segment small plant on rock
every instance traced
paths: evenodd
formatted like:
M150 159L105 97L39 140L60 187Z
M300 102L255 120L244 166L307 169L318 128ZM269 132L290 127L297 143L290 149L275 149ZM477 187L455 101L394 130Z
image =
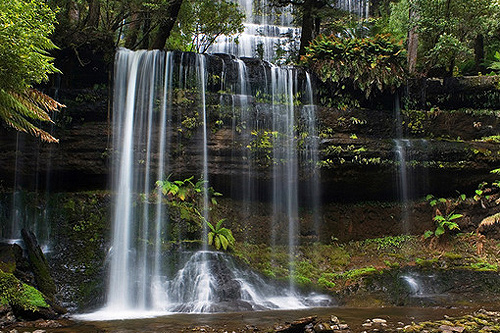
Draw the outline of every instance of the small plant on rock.
M452 210L457 204L457 203L447 199L443 198L436 198L432 195L428 195L426 198L431 206L431 207L435 207L435 215L433 219L436 224L436 229L433 231L429 230L424 233L424 238L429 238L432 236L438 238L444 235L447 231L456 230L460 230L457 220L464 216L464 215L456 213ZM465 195L461 194L458 200L465 200Z
M218 251L222 246L223 250L227 250L230 246L234 245L235 239L233 235L231 230L222 226L222 225L226 219L222 219L217 222L214 228L213 224L205 220L206 224L210 228L210 232L208 234L208 244L214 246Z

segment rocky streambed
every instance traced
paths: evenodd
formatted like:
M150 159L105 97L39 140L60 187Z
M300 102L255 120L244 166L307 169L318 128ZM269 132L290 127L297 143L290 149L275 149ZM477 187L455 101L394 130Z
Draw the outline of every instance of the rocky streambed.
M176 314L153 318L128 320L85 322L67 319L59 320L40 320L32 322L21 322L4 328L1 332L17 333L26 332L46 333L57 332L80 332L84 333L97 332L194 332L221 333L259 332L290 333L313 333L340 332L345 333L396 332L411 333L416 332L439 333L500 332L500 312L491 311L484 309L475 310L471 308L428 308L395 307L391 308L323 308L289 311L272 311L237 313L195 314Z

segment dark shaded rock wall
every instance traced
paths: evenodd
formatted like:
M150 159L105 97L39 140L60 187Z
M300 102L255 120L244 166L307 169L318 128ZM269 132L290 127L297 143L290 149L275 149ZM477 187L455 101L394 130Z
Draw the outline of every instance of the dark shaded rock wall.
M407 152L412 174L418 175L411 196L417 198L429 193L446 195L473 190L481 180L492 180L489 171L498 166L500 156L496 142L475 141L484 137L498 134L498 112L469 110L443 111L439 108L471 105L477 108L486 106L499 107L496 76L474 78L415 81L411 83L409 96L416 96L415 91L425 92L419 99L425 106L422 111L404 111L399 125L394 110L344 110L319 106L319 125L321 144L321 184L323 201L395 200L398 196L398 164L394 139L400 134L413 141ZM67 78L61 78L62 85L50 89L67 108L53 117L57 121L53 132L60 140L59 145L44 144L30 137L5 128L0 132L0 185L9 188L15 185L30 189L49 188L53 190L73 191L108 188L110 159L113 154L111 143L111 121L108 86L102 84L103 72L98 72L97 84L91 85L88 74L80 85ZM237 81L237 73L229 55L209 56L207 62L209 73L207 102L210 121L209 154L210 181L221 191L237 198L239 191L233 191L231 183L247 172L247 164L242 155L242 150L237 150L231 123L232 112L227 105L238 99L224 93L224 89ZM180 143L171 151L172 173L181 177L200 174L201 137L199 127L188 130L182 128L182 121L193 116L193 96L183 95L180 101L174 102L173 141ZM262 84L269 75L270 65L255 59L243 59L247 65L250 82ZM266 164L256 161L260 172L253 177L259 188L266 189L271 175ZM468 102L468 97L477 92L488 95L488 103ZM254 108L264 115L269 108L265 101L250 100ZM192 54L177 54L173 59L194 58ZM225 67L225 82L209 77L220 77ZM258 197L267 201L265 190ZM303 183L307 182L307 177L302 176ZM299 78L305 75L299 70ZM428 105L440 107L430 109ZM191 104L182 100L191 100Z

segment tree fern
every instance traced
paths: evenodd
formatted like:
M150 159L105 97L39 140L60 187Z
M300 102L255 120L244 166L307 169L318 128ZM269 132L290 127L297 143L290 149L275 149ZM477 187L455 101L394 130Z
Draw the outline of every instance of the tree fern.
M0 89L0 116L5 122L9 126L19 131L27 133L40 138L42 141L58 143L58 140L50 134L36 126L33 121L53 122L50 117L49 112L56 111L65 106L46 95L34 89L30 88L21 93Z

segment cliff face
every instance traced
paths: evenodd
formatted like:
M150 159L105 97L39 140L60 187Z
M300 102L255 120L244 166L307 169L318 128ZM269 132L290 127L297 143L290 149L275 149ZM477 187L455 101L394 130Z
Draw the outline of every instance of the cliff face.
M395 111L364 108L347 110L319 105L317 110L320 145L321 195L324 201L347 201L392 200L398 197L399 189L398 179L402 164L407 165L406 171L414 186L409 197L421 197L429 193L450 194L474 189L478 183L489 178L489 171L497 167L500 157L498 145L499 111L483 110L483 106L499 108L498 93L494 83L497 78L456 79L447 84L428 81L424 84L413 81L410 91L421 101L426 95L433 104L424 110L404 111L398 116ZM57 91L58 99L68 107L54 116L56 123L54 133L60 140L60 144L44 144L26 135L5 128L0 134L0 177L2 186L9 188L15 184L30 189L50 188L51 190L72 191L107 188L110 167L113 154L109 98L111 94L107 86L101 84L86 88L71 89L62 85ZM265 156L270 148L259 144L266 132L244 138L238 131L238 125L244 124L234 116L242 97L230 94L228 88L237 84L238 74L230 57L221 55L207 57L207 110L209 122L208 150L210 179L216 189L237 199L240 192L232 188L231 183L249 173L248 158L252 159L252 176L259 187L265 189L272 176L270 165L274 162ZM176 89L172 109L172 120L169 126L174 144L170 151L171 171L177 178L200 174L201 122L197 100L192 91ZM249 82L264 87L269 76L270 65L254 59L244 59ZM449 107L456 96L472 96L476 90L488 100L472 109L441 110L438 101ZM271 109L265 94L254 91L245 100L264 121ZM307 169L300 171L300 179L305 184L308 180ZM304 79L305 73L299 70L297 76L298 80ZM193 56L176 54L175 59ZM266 200L266 194L263 190L259 198Z

